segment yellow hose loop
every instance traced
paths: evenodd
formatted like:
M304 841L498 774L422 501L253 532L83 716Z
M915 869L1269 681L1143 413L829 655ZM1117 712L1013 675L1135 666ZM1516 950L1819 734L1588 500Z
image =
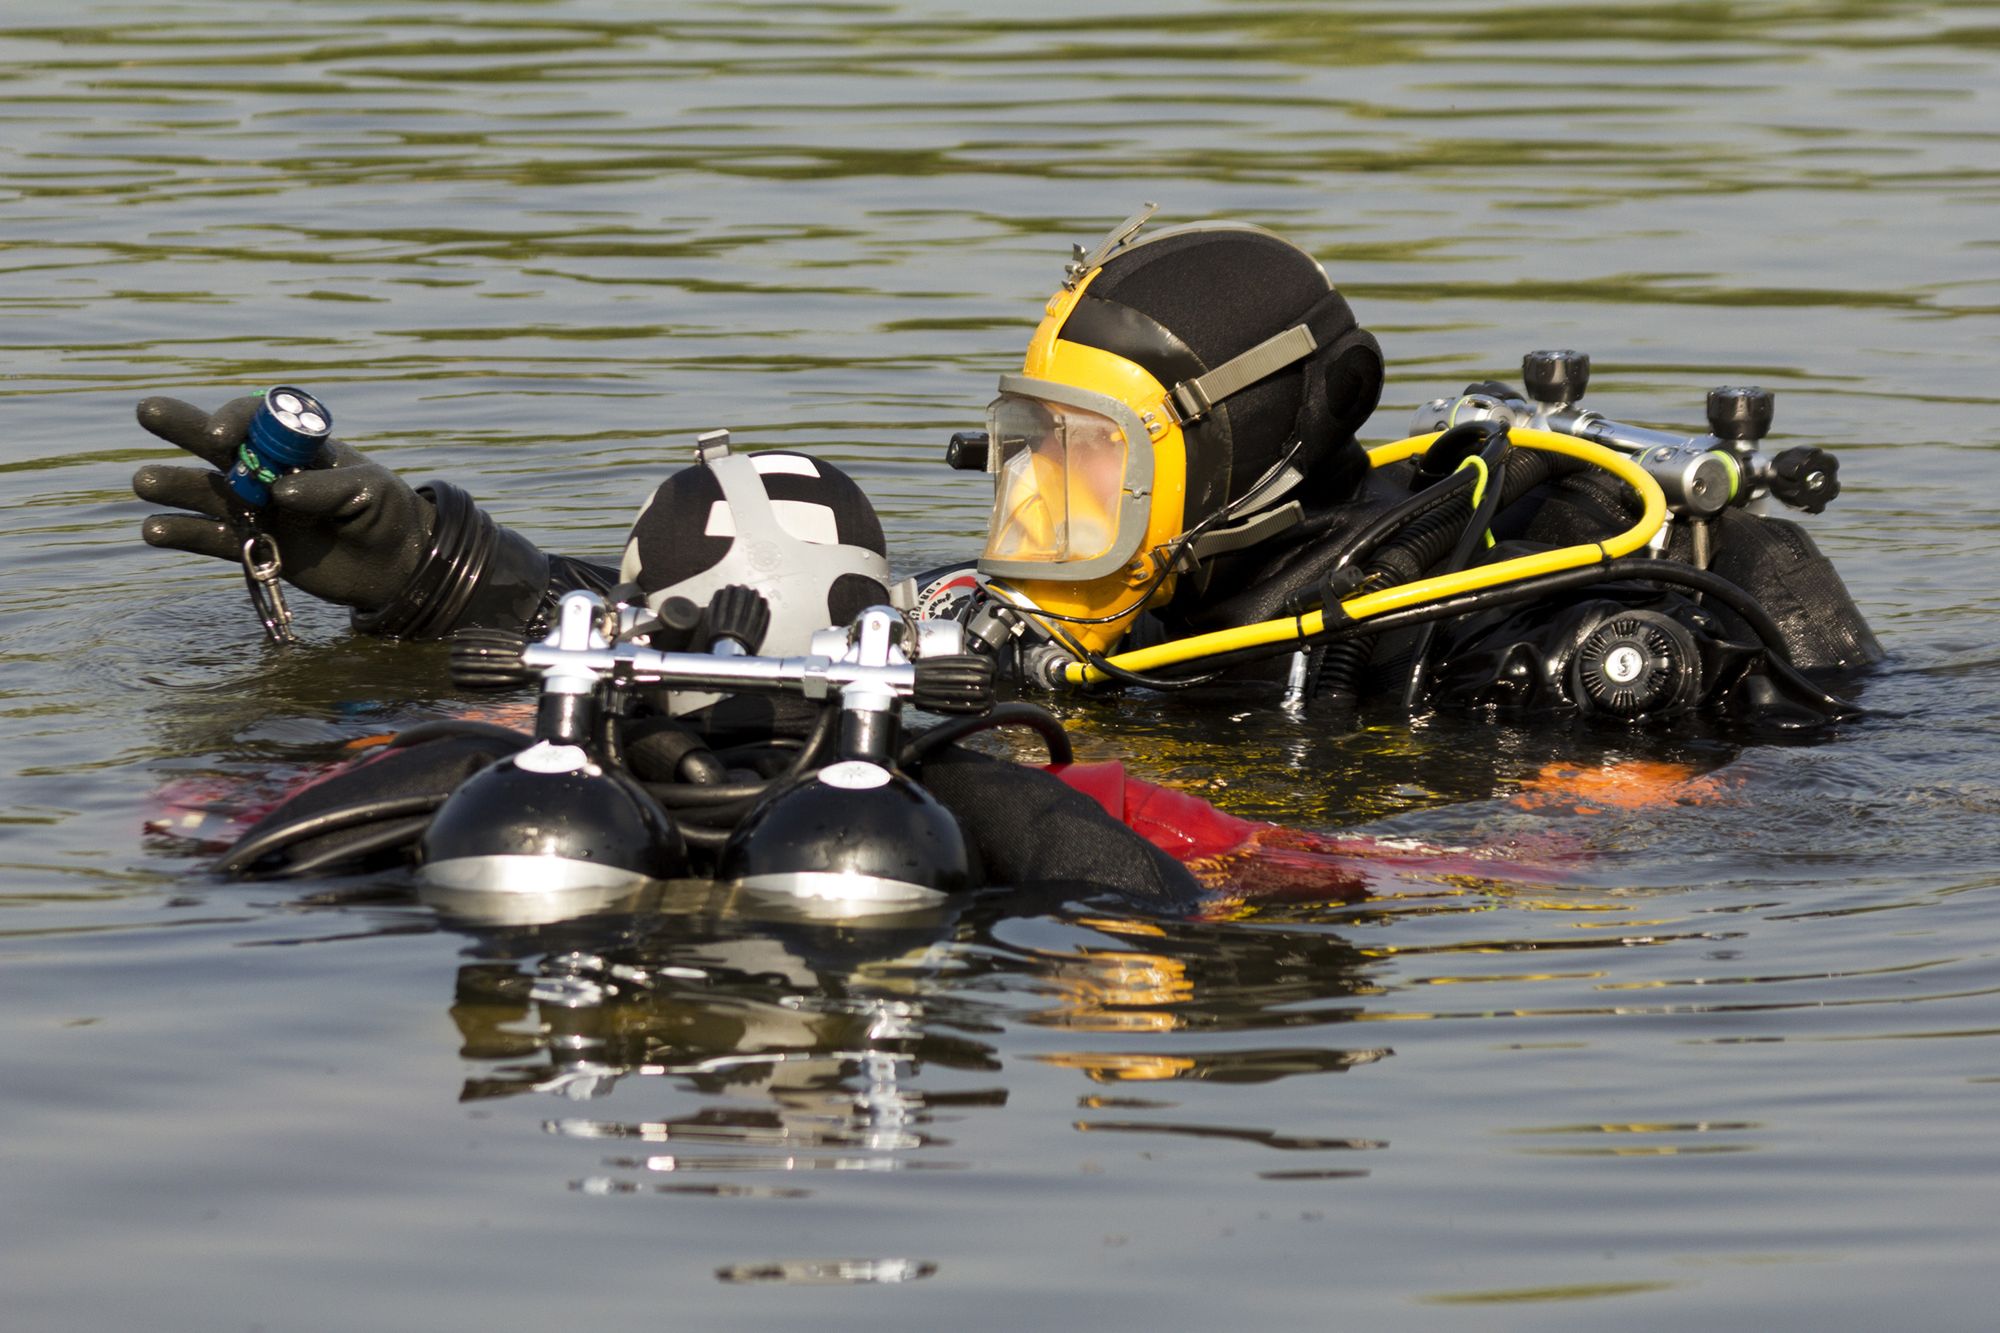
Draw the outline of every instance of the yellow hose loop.
M1579 438L1549 431L1515 428L1509 433L1512 444L1573 457L1612 473L1638 493L1644 509L1634 526L1602 542L1580 544L1396 586L1345 600L1340 607L1346 619L1362 620L1396 610L1539 576L1611 561L1646 546L1667 520L1666 500L1660 486L1631 457ZM1320 633L1326 625L1322 610L1218 631L1108 657L1111 665L1128 671L1144 672L1239 650L1306 638ZM1434 433L1385 444L1369 451L1370 465L1377 468L1421 453L1438 437ZM1092 683L1110 678L1084 662L1065 665L1064 678L1072 684Z
M1455 471L1475 470L1476 479L1470 501L1475 512L1483 501L1486 489L1491 479L1489 470L1485 462L1477 455L1466 457ZM1483 534L1484 544L1490 548L1496 544L1489 528Z

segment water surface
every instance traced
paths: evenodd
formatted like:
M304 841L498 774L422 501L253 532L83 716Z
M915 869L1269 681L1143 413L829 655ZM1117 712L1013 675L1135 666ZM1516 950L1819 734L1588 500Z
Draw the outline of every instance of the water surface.
M1989 1327L1999 1080L1994 465L2000 325L2000 5L1962 4L1095 4L666 5L600 0L401 5L335 0L258 10L219 0L15 0L0 18L0 485L2 1017L0 1295L20 1328L474 1328L562 1323L1191 1327ZM940 467L942 440L976 420L1069 255L1150 198L1168 221L1231 215L1278 228L1320 255L1392 362L1372 439L1397 437L1412 405L1557 345L1591 352L1597 405L1632 421L1694 425L1712 383L1774 387L1781 435L1837 450L1847 493L1812 526L1894 655L1863 696L1884 717L1815 747L1441 723L1344 735L1244 706L1179 712L1142 697L1074 710L1079 746L1258 818L1521 851L1486 878L1389 877L1367 904L1296 902L1159 920L1103 903L1044 903L853 934L708 915L687 894L587 923L495 925L371 883L247 887L208 880L188 843L143 832L162 791L263 789L356 737L458 710L437 649L357 641L328 607L302 609L310 652L265 649L228 569L141 547L127 476L164 451L130 423L135 399L166 391L206 404L282 379L324 394L348 439L414 477L448 475L540 543L605 558L648 489L710 427L839 459L876 497L902 570L963 554L985 522L981 480ZM1602 773L1694 776L1628 796Z

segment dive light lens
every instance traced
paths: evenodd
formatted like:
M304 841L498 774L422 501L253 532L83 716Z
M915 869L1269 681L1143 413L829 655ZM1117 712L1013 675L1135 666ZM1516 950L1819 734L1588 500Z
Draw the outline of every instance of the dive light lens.
M313 466L331 432L331 414L315 396L294 386L277 386L267 391L251 423L248 436L226 478L231 491L248 506L261 509L270 502L270 485L281 476Z

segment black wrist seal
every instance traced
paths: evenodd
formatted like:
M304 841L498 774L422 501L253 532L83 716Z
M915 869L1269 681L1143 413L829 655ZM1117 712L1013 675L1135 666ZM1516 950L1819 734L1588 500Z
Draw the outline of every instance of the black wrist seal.
M383 607L353 612L352 628L364 634L411 639L440 638L464 627L521 629L537 619L550 584L550 559L524 537L496 523L463 489L439 479L417 488L417 493L432 502L436 512L429 549L404 587Z

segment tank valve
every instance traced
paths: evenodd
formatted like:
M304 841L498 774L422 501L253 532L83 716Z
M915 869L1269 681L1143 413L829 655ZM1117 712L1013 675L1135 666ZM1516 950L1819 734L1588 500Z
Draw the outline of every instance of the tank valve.
M1522 364L1522 376L1527 393L1536 403L1548 406L1565 406L1582 400L1590 377L1590 357L1574 350L1535 350L1525 355Z
M1813 514L1820 513L1841 492L1838 477L1838 459L1827 450L1808 446L1797 446L1780 451L1770 464L1768 483L1771 494L1783 503Z
M1691 446L1660 446L1640 456L1640 463L1661 487L1669 508L1676 515L1700 518L1710 517L1728 506L1738 493L1739 464L1731 455L1721 450L1698 450Z
M1758 386L1719 386L1709 391L1706 402L1707 420L1716 439L1729 442L1739 454L1747 454L1770 432L1774 414L1774 393Z

